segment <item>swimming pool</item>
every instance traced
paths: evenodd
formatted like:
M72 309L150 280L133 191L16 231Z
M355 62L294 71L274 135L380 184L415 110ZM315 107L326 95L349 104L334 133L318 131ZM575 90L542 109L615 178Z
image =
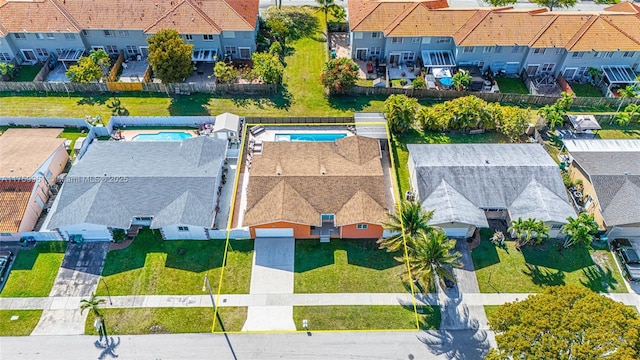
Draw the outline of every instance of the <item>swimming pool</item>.
M154 134L139 134L133 137L130 141L181 141L192 137L192 135L187 133L181 132L159 132Z
M280 141L303 142L333 142L339 139L343 138L348 135L344 133L297 133L295 134L275 134L275 141Z

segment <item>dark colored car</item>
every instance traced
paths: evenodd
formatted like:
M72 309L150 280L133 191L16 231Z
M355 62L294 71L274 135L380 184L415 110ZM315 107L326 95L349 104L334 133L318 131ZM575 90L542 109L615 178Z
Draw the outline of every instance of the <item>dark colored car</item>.
M627 279L633 281L640 281L640 258L631 243L628 239L621 238L619 239L614 239L612 242L612 248L616 253L625 270Z
M5 274L7 270L9 267L10 262L13 257L13 253L10 251L0 251L0 285L3 284L5 278Z

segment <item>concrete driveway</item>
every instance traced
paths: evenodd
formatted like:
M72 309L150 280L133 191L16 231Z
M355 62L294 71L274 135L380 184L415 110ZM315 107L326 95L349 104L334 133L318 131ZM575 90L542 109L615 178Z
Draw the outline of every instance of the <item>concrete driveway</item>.
M256 238L254 245L254 254L251 278L250 295L280 294L293 294L295 240L294 238ZM248 306L247 320L241 330L246 331L292 330L296 330L293 320L293 306Z

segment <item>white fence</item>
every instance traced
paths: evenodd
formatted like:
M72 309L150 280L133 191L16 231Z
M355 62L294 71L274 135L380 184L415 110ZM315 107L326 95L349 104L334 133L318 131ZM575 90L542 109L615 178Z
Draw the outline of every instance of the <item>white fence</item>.
M174 126L194 127L196 128L205 123L208 124L214 124L215 120L215 116L112 116L109 123L110 127L117 126L157 126L161 127Z
M0 126L19 126L42 127L55 127L62 128L64 127L91 128L91 125L81 118L64 118L42 117L22 117L0 116Z

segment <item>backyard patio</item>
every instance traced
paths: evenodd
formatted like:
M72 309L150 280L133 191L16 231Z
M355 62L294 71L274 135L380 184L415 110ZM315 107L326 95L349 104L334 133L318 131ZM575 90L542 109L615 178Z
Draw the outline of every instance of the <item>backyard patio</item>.
M140 57L140 60L128 61L122 63L122 72L119 79L120 82L142 82L145 74L149 65L146 59Z
M215 83L216 79L214 75L213 70L215 64L209 63L199 62L195 67L195 69L190 76L185 79L185 83Z

